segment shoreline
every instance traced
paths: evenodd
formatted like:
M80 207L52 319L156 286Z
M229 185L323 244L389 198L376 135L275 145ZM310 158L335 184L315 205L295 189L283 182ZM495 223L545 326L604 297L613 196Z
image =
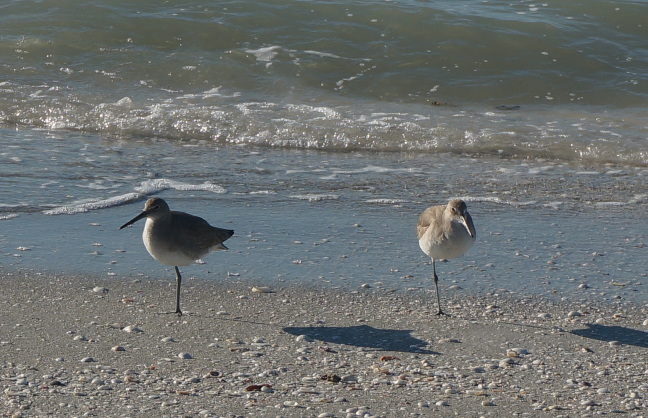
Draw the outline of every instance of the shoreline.
M498 416L584 416L625 412L629 416L641 416L648 403L646 355L648 351L648 307L624 303L611 306L603 301L551 301L537 296L503 295L471 296L441 293L449 317L434 316L434 300L424 293L390 293L378 288L353 292L297 286L275 287L273 293L256 293L246 284L190 280L183 284L183 317L162 313L172 310L175 283L170 280L69 276L24 272L4 275L0 349L3 355L1 416L144 416L152 414L171 416L307 416L320 417L425 415Z

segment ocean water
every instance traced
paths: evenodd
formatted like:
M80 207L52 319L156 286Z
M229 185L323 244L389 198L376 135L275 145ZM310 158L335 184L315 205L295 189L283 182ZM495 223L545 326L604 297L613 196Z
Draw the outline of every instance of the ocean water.
M477 227L478 243L463 257L439 267L444 292L453 283L471 291L537 293L646 302L648 294L646 279L648 124L646 117L648 94L648 3L641 1L506 2L502 1L283 1L165 2L104 0L85 2L24 0L0 4L0 241L2 270L26 268L116 276L174 276L147 256L140 240L141 225L118 232L117 227L135 215L152 194L168 199L172 208L198 214L214 224L237 230L228 251L208 256L205 266L188 267L189 275L264 283L309 283L356 288L361 284L400 290L430 288L430 269L412 232L419 213L428 205L445 203L450 197L466 198Z

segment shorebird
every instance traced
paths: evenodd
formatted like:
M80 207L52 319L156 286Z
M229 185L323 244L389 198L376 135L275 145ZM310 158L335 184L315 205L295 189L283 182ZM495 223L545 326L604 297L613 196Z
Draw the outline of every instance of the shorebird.
M208 222L199 217L182 212L171 211L167 203L161 198L150 198L145 203L144 210L134 218L120 227L122 229L146 217L146 221L142 237L146 249L153 258L164 265L174 266L177 284L176 291L176 314L183 315L180 306L180 293L182 278L178 266L185 266L193 263L213 250L228 250L222 243L232 236L235 231L211 226Z
M437 315L444 315L441 308L438 284L438 278L435 266L435 260L455 258L461 256L472 246L476 239L476 231L471 217L463 200L453 199L447 205L433 206L428 208L420 215L416 229L420 247L423 252L431 257L433 266L433 277L436 291L438 311Z

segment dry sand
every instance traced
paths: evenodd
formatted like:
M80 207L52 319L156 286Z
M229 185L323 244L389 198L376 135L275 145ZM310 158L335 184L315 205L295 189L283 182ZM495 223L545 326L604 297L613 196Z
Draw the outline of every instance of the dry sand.
M648 308L629 304L575 303L496 295L473 296L457 294L444 302L448 317L435 317L434 293L391 293L378 289L360 289L356 292L285 287L270 293L255 293L246 285L187 280L183 288L183 318L165 312L174 307L174 283L166 280L66 277L25 272L3 273L0 328L0 416L96 416L337 417L360 416L402 417L409 416L540 416L565 417L602 415L647 416L648 407Z

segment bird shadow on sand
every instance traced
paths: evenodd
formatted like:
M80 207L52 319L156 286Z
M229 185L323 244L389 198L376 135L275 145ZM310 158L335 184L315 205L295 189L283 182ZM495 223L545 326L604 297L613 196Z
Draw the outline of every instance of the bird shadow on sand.
M284 327L283 331L293 335L305 335L317 340L325 342L366 348L378 351L389 351L404 352L422 354L439 354L439 353L423 348L429 344L426 341L413 337L410 330L384 329L376 328L367 325L338 327Z
M613 341L617 341L622 344L635 346L644 348L648 348L648 333L643 331L637 330L631 328L619 326L608 326L597 324L587 324L588 328L573 330L570 333L586 338L609 342Z

